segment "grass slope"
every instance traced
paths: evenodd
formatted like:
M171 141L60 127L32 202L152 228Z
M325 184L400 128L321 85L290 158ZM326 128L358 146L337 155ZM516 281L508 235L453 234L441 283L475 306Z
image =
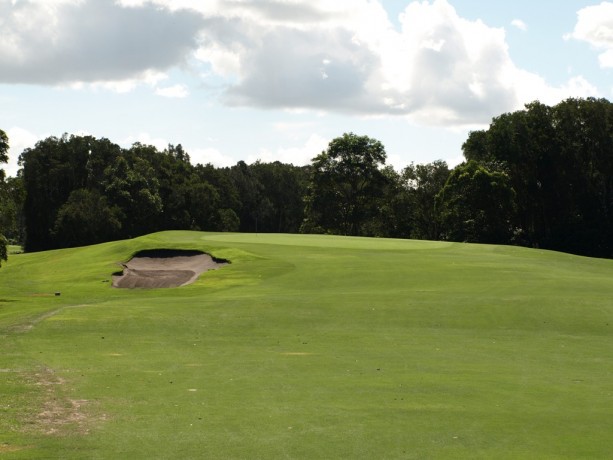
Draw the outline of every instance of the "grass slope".
M613 428L613 362L613 262L512 247L303 235L263 235L166 232L135 239L83 248L11 256L0 272L0 458L183 458L509 458L610 458ZM131 291L112 289L108 280L119 262L146 248L200 249L232 261L231 265L204 275L194 285L172 290Z

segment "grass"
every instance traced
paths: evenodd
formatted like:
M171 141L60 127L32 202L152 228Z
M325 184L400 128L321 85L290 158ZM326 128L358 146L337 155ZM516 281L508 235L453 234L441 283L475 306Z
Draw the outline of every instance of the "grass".
M9 255L14 254L19 254L19 253L23 252L23 250L21 246L17 245L8 245L7 250L7 251Z
M0 455L6 459L34 458L208 458L436 458L531 459L610 458L613 435L613 361L613 261L584 258L558 253L510 247L307 235L263 235L166 232L135 239L82 248L10 256L0 271ZM202 249L233 264L202 276L194 285L171 290L131 291L112 289L108 281L120 262L144 248Z

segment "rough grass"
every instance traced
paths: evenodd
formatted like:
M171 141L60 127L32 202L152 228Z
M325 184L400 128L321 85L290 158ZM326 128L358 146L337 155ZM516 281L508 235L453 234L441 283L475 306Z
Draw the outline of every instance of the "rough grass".
M21 246L17 245L8 245L7 250L8 254L18 254L22 252L23 252L23 250Z
M11 256L0 272L0 455L4 458L378 458L610 458L612 436L613 262L511 247L319 236L214 234L187 232L165 232L137 239L75 249ZM233 262L227 268L207 273L193 285L171 290L131 291L111 289L109 279L119 263L142 249L160 248L198 249Z

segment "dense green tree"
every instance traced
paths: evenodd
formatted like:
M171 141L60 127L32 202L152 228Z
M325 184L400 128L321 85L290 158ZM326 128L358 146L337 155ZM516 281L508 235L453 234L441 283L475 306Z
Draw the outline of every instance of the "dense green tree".
M1 234L0 235L0 267L1 265L3 260L6 261L8 257L8 250L7 245L8 247L8 242L5 237Z
M260 201L259 205L261 209L258 225L259 230L263 232L275 232L294 233L298 232L303 219L304 209L303 199L306 192L308 177L307 168L296 167L290 164L284 164L280 162L265 163L258 161L248 167L261 186L258 191L260 195Z
M25 200L25 193L22 176L16 177L7 177L0 181L0 229L9 242L17 244L22 244L25 233L25 229L23 215L23 204ZM0 176L2 175L2 171L0 171Z
M149 162L144 158L131 151L132 155L118 157L115 162L107 167L105 171L105 179L103 180L104 192L111 207L116 207L119 211L119 215L124 236L133 237L161 229L158 220L162 212L162 202L158 192L159 188L159 183ZM135 148L140 151L141 146Z
M218 224L216 230L226 232L238 232L240 227L240 222L239 218L233 209L226 208L222 208L218 210Z
M302 226L303 232L328 232L347 235L362 235L365 228L371 227L368 222L380 216L379 199L383 196L386 183L386 176L382 170L386 160L386 153L383 145L380 141L346 132L343 136L333 139L326 150L313 159L311 167L312 174L306 200L305 219Z
M410 217L410 234L406 236L416 239L436 240L440 239L440 217L435 208L435 200L436 196L444 186L450 174L447 163L439 160L428 164L411 164L402 171L402 179L408 191L408 202L407 213Z
M87 163L89 158L90 144L90 137L71 136L65 135L60 138L50 137L38 142L34 148L27 149L21 154L20 159L26 195L24 206L24 217L27 230L24 248L28 251L37 251L56 247L51 231L56 221L58 210L67 200L73 190L85 187L87 182Z
M157 151L154 147L149 146L150 152L144 157L149 157L149 161L154 170L159 186L158 190L162 205L162 213L159 219L160 228L169 229L181 229L192 228L192 218L187 207L189 186L196 178L192 166L189 162L189 157L180 144L176 146L170 145L162 152ZM142 153L142 146L140 152Z
M401 174L395 171L392 166L387 166L381 170L385 178L383 184L382 193L378 196L373 197L373 206L376 210L375 217L370 219L363 225L361 234L365 236L380 237L407 238L411 235L411 202L409 191L406 187Z
M536 247L542 245L549 228L547 208L547 197L552 186L552 179L542 176L548 167L553 166L552 161L556 142L555 135L551 128L550 114L547 107L539 103L533 103L528 110L505 114L495 118L487 131L471 133L467 141L463 146L464 155L468 161L474 160L491 170L496 170L507 173L516 192L516 203L519 211L515 220L515 225L520 231L522 243Z
M240 205L237 214L240 220L240 232L255 232L262 231L261 226L262 222L266 222L273 214L272 203L266 195L264 190L264 186L259 180L252 168L243 161L239 161L236 165L232 166L229 170L229 176L238 195Z
M95 189L101 192L101 185L105 177L105 169L119 157L123 155L122 149L116 144L105 138L97 139L88 135L85 139L88 149L88 156L86 164L87 177L86 186L89 189Z
M220 227L219 204L220 199L219 194L216 188L207 182L195 181L189 185L186 191L186 210L191 219L190 228L194 230L200 230L207 231L216 230Z
M234 184L233 177L233 168L216 168L211 164L197 164L194 168L195 177L193 181L210 184L216 190L217 194L215 195L217 206L217 210L215 218L213 219L214 225L210 230L221 231L239 231L241 224L238 214L240 213L242 205L238 191Z
M60 208L52 232L57 247L65 247L83 246L117 239L121 234L120 210L109 206L106 197L102 196L97 190L77 189L72 192L66 202Z
M516 193L515 238L516 243L589 255L613 256L613 244L610 236L613 232L613 105L606 99L569 99L552 107L536 102L526 105L526 109L496 117L487 130L471 133L463 147L465 158L478 162L491 170L496 170L507 174Z
M558 188L563 190L564 206L561 210L558 225L552 229L551 245L566 251L598 256L613 257L613 169L613 104L604 99L569 99L553 107L552 116L558 140L560 162L556 166L559 182Z
M504 173L488 170L473 160L458 166L451 173L445 185L436 198L436 206L441 218L442 239L454 241L481 243L508 243L512 235L512 220L515 194L511 187L509 179Z
M462 147L467 161L451 171L443 161L405 167L400 173L385 165L386 153L380 141L350 133L337 138L305 168L277 162L247 164L241 161L231 167L217 168L210 164L193 166L182 145L170 145L163 151L140 142L125 150L107 140L84 136L50 137L25 150L19 159L22 169L16 178L6 178L0 169L0 247L6 247L6 241L24 241L27 252L135 236L164 229L188 229L254 232L315 232L355 235L520 244L613 258L613 104L603 99L570 99L552 107L536 102L527 105L525 109L495 117L488 129L472 132ZM0 163L7 160L8 138L0 130Z
M7 219L9 211L8 206L7 192L5 190L5 173L3 169L0 169L0 267L2 260L7 261L7 246L8 242L4 234L7 223L2 221L8 220ZM0 129L0 164L8 162L8 152L9 146L8 137L4 131Z
M4 131L0 129L0 163L7 163L8 161L9 140L7 135Z

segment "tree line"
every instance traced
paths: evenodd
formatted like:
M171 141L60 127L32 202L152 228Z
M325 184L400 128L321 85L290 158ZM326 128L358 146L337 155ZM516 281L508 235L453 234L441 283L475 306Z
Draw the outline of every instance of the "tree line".
M253 232L316 233L523 245L601 257L613 257L613 105L605 99L568 99L552 107L536 102L526 105L525 109L494 118L488 129L471 132L462 147L465 161L451 170L444 161L410 165L399 171L388 165L385 149L381 141L349 132L337 138L306 167L276 162L247 164L241 161L231 167L193 164L181 145L170 145L162 151L153 146L136 143L125 149L102 137L66 135L47 138L21 153L19 174L14 178L0 177L0 258L6 260L6 241L23 244L26 252L84 245L132 237L156 231L174 229ZM0 129L0 161L7 162L8 138Z

